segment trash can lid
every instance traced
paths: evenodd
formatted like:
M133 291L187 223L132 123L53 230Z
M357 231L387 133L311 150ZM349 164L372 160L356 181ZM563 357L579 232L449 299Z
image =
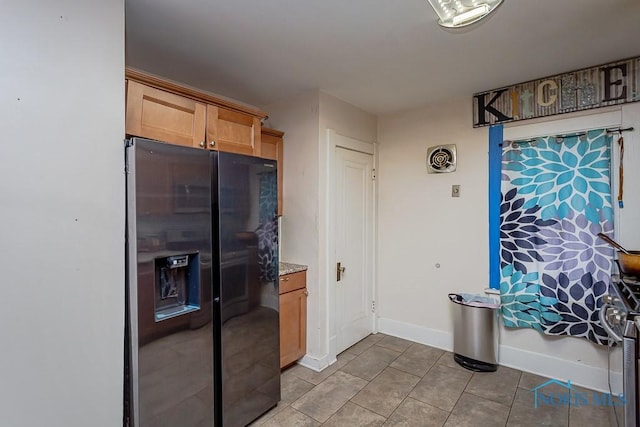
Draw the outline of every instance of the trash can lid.
M480 295L465 293L455 294L457 293L449 293L448 296L452 302L460 304L469 306L485 308L496 309L500 308L500 302L491 297Z

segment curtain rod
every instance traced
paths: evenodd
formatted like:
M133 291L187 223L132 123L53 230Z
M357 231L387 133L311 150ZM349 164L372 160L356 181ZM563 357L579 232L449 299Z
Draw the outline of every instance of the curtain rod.
M621 133L627 131L632 131L635 129L632 127L623 128L617 127L619 128L607 128L606 131L608 133Z
M561 140L557 142L562 142L562 139L572 137L578 137L587 135L587 131L582 132L568 134L549 135ZM605 128L606 133L621 133L629 131L633 131L634 129L633 127L629 127L625 128L618 127L616 128ZM528 143L532 142L537 141L537 138L532 138L528 139L512 141L519 143Z

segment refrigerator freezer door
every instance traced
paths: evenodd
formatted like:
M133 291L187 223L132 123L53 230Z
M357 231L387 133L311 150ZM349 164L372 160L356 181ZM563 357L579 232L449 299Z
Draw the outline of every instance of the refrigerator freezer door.
M226 427L243 427L278 403L280 399L278 276L277 172L274 161L223 152L218 152L218 189L217 206L219 213L220 257L220 286L216 288L220 298L219 313L221 328L222 425Z
M214 377L212 303L211 198L210 157L206 151L138 139L134 139L127 150L128 178L128 287L131 354L130 365L133 423L134 427L173 426L177 427L214 426Z

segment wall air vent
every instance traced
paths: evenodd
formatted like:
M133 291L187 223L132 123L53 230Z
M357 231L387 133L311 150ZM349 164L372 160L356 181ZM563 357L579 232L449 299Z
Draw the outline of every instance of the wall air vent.
M456 148L456 144L449 144L447 145L442 145L430 147L427 152L426 160L427 170L428 174L441 173L455 172L457 163Z

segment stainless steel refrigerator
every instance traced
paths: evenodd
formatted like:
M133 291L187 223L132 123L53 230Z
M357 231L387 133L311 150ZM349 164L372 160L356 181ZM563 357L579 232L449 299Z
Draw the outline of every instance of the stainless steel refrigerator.
M136 138L126 141L127 189L127 337L125 361L125 425L136 427L179 427L244 426L278 403L280 396L278 288L277 177L275 162L260 158L172 145Z

